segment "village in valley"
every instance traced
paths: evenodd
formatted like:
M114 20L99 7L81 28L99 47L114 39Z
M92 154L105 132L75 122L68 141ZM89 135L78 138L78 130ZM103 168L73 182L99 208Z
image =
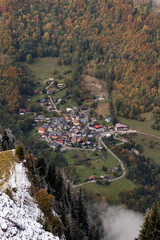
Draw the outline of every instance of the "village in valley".
M60 106L66 102L66 99L61 98L57 99L53 99L54 92L52 88L55 83L54 78L49 78L43 81L45 88L45 98L39 99L38 101L41 107L45 108L47 112L51 113L55 112L58 116L48 117L34 113L34 127L39 135L40 139L45 141L55 150L63 152L68 150L87 151L91 151L93 152L98 151L103 153L107 150L107 146L101 143L103 137L108 138L113 137L121 142L117 144L122 144L128 140L120 135L130 133L128 126L118 123L114 126L112 122L111 116L104 119L103 124L93 116L91 118L90 113L92 109L91 105L73 106L68 106L62 109ZM115 166L111 170L110 168L106 169L106 175L98 176L104 180L112 181L112 178L120 177L125 174L123 170L124 168L122 162L119 160ZM105 101L105 96L104 95L98 96L94 99L86 99L85 102L87 104L94 101ZM86 176L85 181L96 181L94 174L90 176ZM65 87L63 83L56 83L56 87L60 91L64 89ZM26 109L20 109L19 114L23 116L29 113ZM34 95L39 95L40 91L35 89ZM119 138L117 137L117 133L121 137Z

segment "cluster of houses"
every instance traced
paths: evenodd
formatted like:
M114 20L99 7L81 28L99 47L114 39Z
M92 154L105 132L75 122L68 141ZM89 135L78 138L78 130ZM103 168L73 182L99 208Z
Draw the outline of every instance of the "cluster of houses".
M111 169L107 169L107 171L105 175L101 175L101 176L97 178L96 176L92 175L84 180L87 181L92 181L98 179L109 180L113 177L111 177L112 172L114 174L119 172L120 171L120 167L118 166L114 166L116 167L113 167L112 171Z
M79 112L78 108L77 107L74 107L70 108L66 108L66 114L63 115L63 117L56 118L50 119L40 115L35 117L35 121L38 122L43 122L43 124L38 127L38 133L49 142L51 146L52 146L56 149L60 149L65 147L92 148L96 148L98 145L95 139L95 136L99 133L107 131L113 131L114 129L112 126L106 127L100 124L96 124L97 119L93 118L92 118L90 123L88 123L88 119L86 114L83 112ZM115 129L117 131L125 131L129 128L127 126L120 124L116 124Z
M42 137L47 138L50 143L54 148L59 149L66 146L71 147L75 146L73 147L93 148L98 146L97 142L95 142L94 133L98 131L104 131L105 129L106 128L101 125L95 125L92 130L90 130L86 129L86 125L88 124L86 116L83 112L78 114L78 110L78 107L68 108L66 110L66 114L62 117L51 119L50 118L46 118L43 116L39 116L35 117L35 121L38 122L43 121L42 125L38 127L38 133L40 133Z

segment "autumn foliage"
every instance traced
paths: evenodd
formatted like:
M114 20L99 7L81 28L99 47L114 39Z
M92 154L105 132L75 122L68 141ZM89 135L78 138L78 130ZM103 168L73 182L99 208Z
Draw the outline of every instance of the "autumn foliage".
M16 56L16 60L25 60L27 56L33 57L54 56L59 56L61 64L72 64L75 66L78 64L83 64L92 59L94 59L95 64L96 76L104 78L107 82L110 89L116 89L117 112L121 116L132 118L141 113L152 110L154 106L159 105L160 101L159 95L160 91L159 79L160 73L159 67L160 65L159 55L160 43L160 29L159 12L152 5L152 1L138 1L137 4L129 0L74 0L76 1L65 0L27 1L11 0L7 1L0 0L1 23L0 32L0 50L8 54ZM15 108L18 108L21 96L14 99L11 95L10 100L6 97L11 112L15 110L11 106L10 102L14 101ZM14 76L17 71L16 69L11 69L4 75L5 79L9 74ZM18 95L19 88L12 86L12 91L14 95Z

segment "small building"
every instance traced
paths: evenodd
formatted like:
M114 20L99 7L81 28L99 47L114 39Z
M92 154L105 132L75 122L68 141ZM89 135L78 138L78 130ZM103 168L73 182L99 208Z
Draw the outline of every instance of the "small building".
M108 131L113 131L114 130L112 126L108 126Z
M60 139L57 140L59 144L63 145L64 141L64 140L60 138Z
M95 124L94 129L98 132L104 131L104 126L102 125L96 125Z
M132 149L132 153L133 151L134 155L139 156L140 154L140 152L136 149Z
M93 147L97 147L98 144L97 143L93 143Z
M115 125L115 130L118 131L128 131L129 127L128 129L128 126L118 123Z
M75 106L71 109L75 112L79 111L78 110L78 107Z
M107 133L106 136L106 138L110 138L112 135L109 133Z
M53 142L52 145L54 148L55 149L60 149L61 148L61 144L57 143L58 142Z
M73 119L73 124L76 126L80 125L79 124L79 120L76 118Z
M35 117L35 122L39 122L40 121L39 117Z
M111 118L107 118L104 120L108 123L111 122Z
M90 181L95 180L95 176L90 176L89 179Z
M49 126L47 130L48 132L52 132L54 130Z
M92 144L92 142L88 141L85 143L89 146L93 145Z
M93 136L94 135L90 134L89 133L88 138L93 138Z
M26 109L19 109L19 111L20 115L24 115L27 111Z
M58 85L57 83L57 87L61 88L65 85L63 83L59 83Z
M57 140L57 136L53 135L51 137L52 140Z
M112 171L115 173L117 173L119 169L119 167L113 167Z
M83 142L80 137L79 139L78 137L77 142L79 144L81 144Z
M63 99L58 99L58 101L57 102L61 104L65 102L64 101Z
M45 128L41 127L38 128L38 133L43 134L41 133L45 132Z
M101 153L103 149L103 147L100 147L98 149Z
M86 103L93 102L93 99L86 99L85 101Z

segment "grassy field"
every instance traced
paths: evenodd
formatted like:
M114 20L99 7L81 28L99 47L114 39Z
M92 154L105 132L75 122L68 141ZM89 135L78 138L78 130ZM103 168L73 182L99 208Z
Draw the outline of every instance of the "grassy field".
M96 177L100 177L100 175L104 175L108 173L102 169L103 166L107 168L112 169L113 167L118 165L118 164L115 158L114 158L108 153L107 152L101 153L97 151L94 153L90 151L82 151L78 150L80 151L65 151L64 155L69 165L65 170L66 173L69 178L77 184L80 183L84 182L85 178L90 177L92 174ZM113 177L112 173L111 176Z
M119 193L122 191L128 190L132 190L136 187L134 183L133 183L129 180L124 177L124 178L121 179L117 181L113 182L106 186L99 185L95 183L91 183L87 185L82 186L81 188L85 190L86 190L87 193L94 196L94 201L100 201L104 199L106 199L109 204L117 204L119 199Z
M34 59L34 63L32 64L27 64L25 63L31 71L32 71L33 75L37 77L37 79L42 80L42 81L49 78L59 78L59 76L60 74L63 78L64 76L68 77L71 75L69 74L64 75L65 71L67 71L71 70L71 68L70 66L66 66L58 65L58 58L46 57L44 58L40 58ZM57 73L53 75L52 71L55 70L57 71Z
M29 70L29 72L30 70L34 77L34 81L36 85L34 90L39 90L39 94L38 95L34 95L30 100L26 100L26 105L28 108L31 104L32 105L38 101L36 100L39 100L43 98L45 98L45 94L42 93L43 88L47 86L44 84L44 80L50 78L54 78L57 82L62 83L64 83L66 78L69 78L71 75L71 67L70 66L66 66L58 65L58 58L46 57L44 58L38 58L34 59L34 63L33 64L29 64L25 63L23 64L28 67ZM59 89L54 87L52 84L51 89L55 91L55 94L53 95L53 99L57 99L62 98L65 96L67 88L61 91L59 91ZM53 73L53 69L56 73L54 75ZM70 71L70 73L68 73L66 74L67 71Z
M13 169L16 161L17 161L15 156L13 152L12 151L11 149L10 151L8 151L0 152L0 186L1 186L6 182L9 180L10 172L11 174L11 169Z
M146 118L144 122L136 121L138 120L127 119L120 117L118 117L118 121L121 123L128 125L130 128L135 129L139 131L151 134L158 136L160 136L160 131L152 129L151 126L154 121L153 119L153 115L152 112L148 112L143 114L145 117Z
M110 115L109 104L108 102L103 102L105 103L98 103L97 105L97 109L96 107L95 111L99 117L100 116L102 115L104 119L105 118Z
M128 138L135 140L134 141L139 144L143 147L143 151L142 155L143 154L148 157L149 157L154 160L155 163L159 165L160 165L160 140L153 137L141 135L142 134L135 134L137 135L132 135Z

